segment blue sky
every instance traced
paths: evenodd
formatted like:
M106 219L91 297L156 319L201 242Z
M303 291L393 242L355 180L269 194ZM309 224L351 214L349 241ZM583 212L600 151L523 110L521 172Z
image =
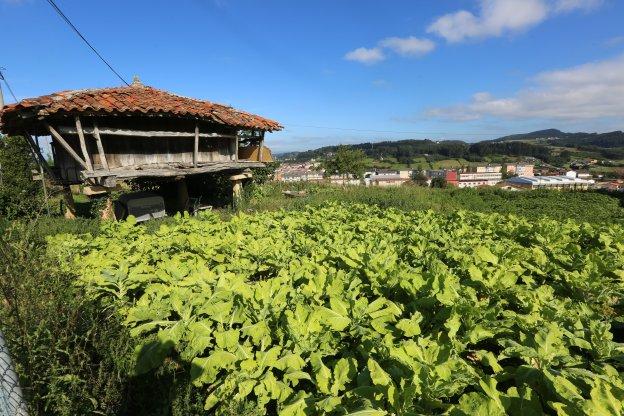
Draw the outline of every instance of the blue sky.
M624 0L405 0L263 0L98 1L56 0L65 13L128 81L137 73L145 84L185 95L227 104L275 119L285 125L285 131L269 135L268 143L275 151L300 150L324 145L388 139L423 138L477 140L551 127L569 131L607 131L624 128ZM121 83L52 11L46 0L0 0L0 19L3 35L0 64L19 99L60 90L112 86Z

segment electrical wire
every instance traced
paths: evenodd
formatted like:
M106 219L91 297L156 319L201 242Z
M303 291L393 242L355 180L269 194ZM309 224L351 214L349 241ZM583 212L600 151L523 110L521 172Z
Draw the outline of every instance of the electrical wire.
M0 80L4 81L5 84L9 92L13 98L16 103L18 102L17 98L5 77L2 71L7 69L0 67Z
M59 7L53 0L46 0L48 3L71 28L98 57L125 85L130 86L130 85L112 66L95 48L68 18Z

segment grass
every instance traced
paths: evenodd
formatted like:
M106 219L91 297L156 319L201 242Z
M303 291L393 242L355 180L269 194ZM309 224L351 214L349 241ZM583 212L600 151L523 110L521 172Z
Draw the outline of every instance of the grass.
M460 158L456 159L448 159L437 161L432 162L433 169L452 169L459 168L463 166L467 166L470 164L467 160Z

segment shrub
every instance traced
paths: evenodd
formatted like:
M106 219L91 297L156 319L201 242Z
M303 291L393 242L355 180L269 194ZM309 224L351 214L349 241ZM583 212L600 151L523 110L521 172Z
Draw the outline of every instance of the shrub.
M31 170L38 168L32 159L30 146L23 137L17 136L0 137L0 173L2 180L0 186L0 214L9 218L16 218L24 216L32 216L41 211L43 202L41 181L33 181Z
M177 366L164 367L157 373L141 376L134 374L135 342L120 321L119 316L97 302L87 299L82 291L74 285L75 276L59 268L57 263L46 256L43 241L47 232L65 231L75 235L94 230L96 221L70 221L59 218L43 218L38 222L14 222L6 225L0 237L0 329L4 334L25 394L31 416L57 415L68 416L93 414L142 416L163 415L181 416L202 414L203 404L188 378L180 375Z

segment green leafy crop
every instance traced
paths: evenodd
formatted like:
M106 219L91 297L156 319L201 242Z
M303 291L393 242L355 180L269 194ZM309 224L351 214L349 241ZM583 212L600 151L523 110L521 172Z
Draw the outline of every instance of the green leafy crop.
M218 414L225 404L242 400L254 402L258 408L281 415L412 415L421 414L488 415L506 414L615 415L624 413L622 306L624 267L624 230L620 225L606 226L547 220L532 221L512 216L459 212L449 216L426 211L408 213L364 205L329 204L301 211L238 215L225 222L210 212L200 218L181 217L151 234L131 222L106 225L98 237L55 236L49 242L49 251L79 276L78 282L90 296L115 309L141 343L136 352L136 373L150 372L171 361L190 374L195 386L205 391L205 409Z

